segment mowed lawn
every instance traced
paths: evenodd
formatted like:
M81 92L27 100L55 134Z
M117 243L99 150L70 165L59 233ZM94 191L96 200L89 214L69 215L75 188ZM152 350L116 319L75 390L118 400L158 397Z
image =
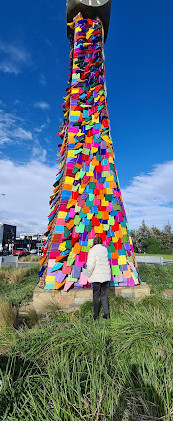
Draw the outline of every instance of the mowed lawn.
M163 254L161 253L160 255L158 254L140 253L135 253L136 256L160 256L164 258L162 259L166 260L173 260L173 254Z

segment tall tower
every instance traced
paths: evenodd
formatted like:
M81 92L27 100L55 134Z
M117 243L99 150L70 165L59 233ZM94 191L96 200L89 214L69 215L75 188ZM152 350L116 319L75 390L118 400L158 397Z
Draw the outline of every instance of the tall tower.
M100 236L104 244L108 249L108 255L112 272L110 286L136 286L140 281L139 275L120 189L110 131L110 124L108 111L104 59L104 45L107 35L109 23L111 0L67 0L67 32L71 47L70 56L70 75L64 105L64 121L59 134L61 141L58 154L59 158L59 167L54 185L53 193L50 198L51 209L47 231L47 240L44 250L44 255L40 262L42 267L39 275L41 279L40 284L45 290L58 289L63 287L66 292L70 287L78 288L89 287L86 265L88 252L92 246L94 236Z

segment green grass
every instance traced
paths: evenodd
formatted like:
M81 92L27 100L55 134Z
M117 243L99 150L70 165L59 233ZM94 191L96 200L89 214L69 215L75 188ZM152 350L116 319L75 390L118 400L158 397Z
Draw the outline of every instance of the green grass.
M173 318L173 299L168 300L160 293L164 289L173 287L173 266L160 267L149 265L140 265L140 273L143 281L149 282L153 293L138 303L119 297L108 296L111 320L103 320L101 310L99 320L95 322L90 317L93 311L91 302L84 303L78 312L70 314L59 314L53 310L50 315L46 314L33 328L22 327L16 330L9 327L4 333L0 332L0 389L0 420L5 421L76 421L81 420L90 421L171 421L173 417ZM19 285L0 284L4 287L23 288L27 285L25 280ZM28 282L28 288L33 287L32 282ZM10 296L10 303L13 296L11 289ZM29 280L37 275L30 275Z
M40 259L41 261L41 256L35 255L27 255L29 256L24 256L20 257L19 262L39 262Z
M6 301L10 303L14 306L18 307L28 300L29 296L33 291L35 287L38 282L38 273L39 267L37 266L33 266L35 267L30 267L23 269L23 275L20 283L17 284L8 282L12 273L14 273L14 269L6 269L7 276L5 279L3 275L1 278L1 270L4 274L4 269L0 269L0 280L2 277L2 281L0 283L0 296L1 300Z
M156 254L150 253L152 254L146 253L135 253L136 256L159 256L163 257L164 260L173 260L173 254L166 254L160 253L161 254Z
M105 421L114 420L118 421L129 420L171 420L173 376L172 349L172 300L168 301L164 309L164 296L159 309L156 302L151 303L146 302L131 306L127 299L125 304L117 296L111 304L111 309L117 309L109 322L101 319L97 322L88 319L90 307L87 314L85 305L85 317L81 317L82 311L75 316L75 321L71 321L69 316L63 323L61 316L53 319L49 324L44 323L30 330L20 329L11 336L11 349L2 357L0 365L1 369L0 374L2 385L0 404L0 412L1 420L7 421L52 420L101 420ZM8 331L6 343L10 340Z
M146 264L141 264L139 267L140 276L142 281L148 283L151 289L151 293L155 293L160 292L166 289L173 289L173 265L164 266L156 265L158 266Z

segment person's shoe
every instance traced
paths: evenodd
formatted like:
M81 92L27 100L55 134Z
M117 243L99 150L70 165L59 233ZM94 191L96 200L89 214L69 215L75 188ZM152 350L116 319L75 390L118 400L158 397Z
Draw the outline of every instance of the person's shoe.
M93 320L98 320L98 317L93 316Z
M105 319L110 319L110 315L108 314L104 314L103 317Z

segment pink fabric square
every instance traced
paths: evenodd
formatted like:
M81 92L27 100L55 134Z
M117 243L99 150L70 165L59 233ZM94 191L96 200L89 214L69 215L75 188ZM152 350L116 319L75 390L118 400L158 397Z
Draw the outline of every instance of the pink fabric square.
M66 281L64 287L64 291L67 292L71 287L74 283L75 282L72 282Z
M77 255L75 259L75 265L82 267L83 267L84 262L80 261L79 259L79 255Z
M82 272L81 273L79 281L79 284L82 285L86 285L87 283L87 275Z
M75 213L76 213L74 208L71 208L69 214L69 215L72 219L75 215Z
M67 266L67 262L65 262L63 263L62 272L65 274L70 274L72 269L71 267Z
M106 208L107 208L108 212L111 212L113 207L112 202L110 202Z

